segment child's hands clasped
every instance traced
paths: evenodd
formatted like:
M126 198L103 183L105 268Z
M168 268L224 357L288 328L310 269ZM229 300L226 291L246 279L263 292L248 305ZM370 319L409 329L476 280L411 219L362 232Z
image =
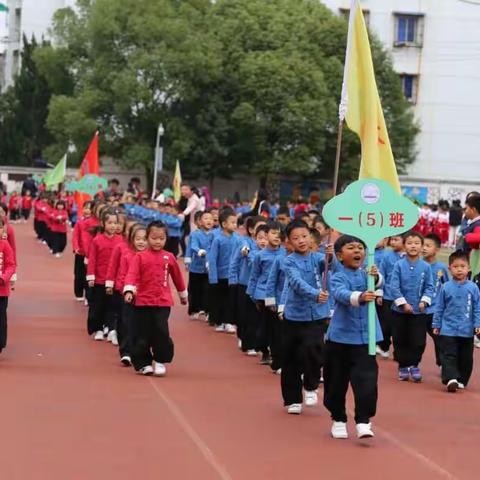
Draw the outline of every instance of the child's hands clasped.
M132 292L126 292L124 296L124 299L126 303L132 303L134 298L134 296Z
M426 304L424 302L420 302L419 305L419 310L420 312L424 312L426 308Z
M407 303L403 305L403 312L407 314L413 314L413 309L412 305L411 305Z
M329 293L328 291L324 291L322 290L317 298L317 303L323 303L321 304L327 303L327 302L329 298Z

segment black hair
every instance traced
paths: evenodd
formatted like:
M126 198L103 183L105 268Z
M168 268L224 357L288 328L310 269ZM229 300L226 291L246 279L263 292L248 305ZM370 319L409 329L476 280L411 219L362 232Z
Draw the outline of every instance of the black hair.
M437 234L433 233L428 233L424 238L426 241L427 239L433 241L436 247L439 248L441 247L441 240L439 236Z
M320 212L319 211L315 209L310 209L312 210L308 210L307 214L309 215L314 214L312 215L319 216L320 214Z
M214 211L219 211L219 208L217 207L212 206L208 208L205 211L205 213L212 213Z
M387 245L391 246L390 245L390 242L391 238L400 238L402 241L403 244L404 239L403 235L399 234L397 235L393 235L389 237L388 236Z
M322 215L317 215L313 220L313 225L319 223L323 224L326 229L330 229L330 227Z
M55 209L56 208L60 205L64 205L63 206L65 210L67 206L65 201L61 200L58 200L55 205Z
M293 230L303 228L309 230L309 227L307 223L302 220L298 219L294 219L286 228L286 234L289 239L291 235L293 231Z
M90 200L88 200L84 202L82 208L89 208L91 210L93 208L94 204L94 202Z
M203 211L199 211L195 212L194 216L194 220L195 222L199 221L205 212Z
M7 204L2 202L1 204L0 202L0 208L4 210L7 215L9 210Z
M153 229L161 229L165 230L165 233L168 238L168 230L166 225L161 221L153 221L149 223L146 230L147 234L147 238L148 237Z
M118 179L114 178L110 180L108 180L110 181L107 183L112 184L120 185L120 183Z
M354 236L348 235L341 235L336 241L334 245L334 249L335 253L339 253L342 249L342 248L348 244L353 243L361 243L366 250L366 245L363 240L360 239Z
M5 227L6 223L4 219L2 218L0 218L0 228L1 228Z
M318 230L314 228L312 228L311 227L310 232L317 246L320 246L322 242L322 238Z
M221 213L219 215L219 223L222 228L224 222L227 221L228 218L233 216L236 217L234 210L228 207L228 208L223 209Z
M268 232L269 230L268 225L264 224L260 224L255 230L255 234L254 232L255 237L261 232L269 233Z
M276 230L280 231L282 230L282 226L279 222L275 221L269 221L266 223L267 231L266 229L267 234L270 230Z
M280 215L285 215L290 218L290 212L289 208L285 206L282 206L278 208L277 213L277 217Z
M255 230L256 226L261 222L266 222L266 219L262 216L248 216L245 222L245 226L247 230L247 235L251 237L250 230Z
M404 242L405 242L407 238L417 238L421 240L422 246L424 242L424 236L418 232L411 230L409 231L408 231L402 235Z
M466 205L477 210L480 214L480 195L476 194L470 194L472 195L468 196L465 202Z
M468 265L469 263L469 258L467 253L461 250L457 250L450 255L448 261L449 265L450 265L456 260L464 260Z

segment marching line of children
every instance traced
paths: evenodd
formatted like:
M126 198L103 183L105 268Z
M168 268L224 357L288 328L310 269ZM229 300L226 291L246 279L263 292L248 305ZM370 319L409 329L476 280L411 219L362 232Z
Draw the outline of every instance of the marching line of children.
M331 231L320 216L304 214L298 219L281 218L282 223L255 216L242 219L228 206L220 211L217 224L211 211L198 212L195 217L197 228L190 235L186 256L189 273L188 292L177 259L177 241L169 242L168 236L173 226L161 221L157 211L147 225L128 220L124 211L101 203L87 202L74 230L72 245L75 253L75 295L80 302L85 296L89 307L87 326L89 334L97 341L107 340L119 348L120 362L144 375L164 376L174 354L174 344L169 331L168 319L174 303L169 281L173 281L182 304L188 304L191 320L205 320L216 332L237 335L239 347L247 356L256 357L274 373L281 375L281 389L284 405L288 414L301 414L304 405L311 408L319 403L318 392L323 370L324 404L332 418L331 435L335 438L347 438L346 394L350 384L354 394L356 435L360 438L374 437L371 420L376 413L378 370L376 357L368 354L368 303L376 301L380 319L377 323L378 352L387 359L392 342L399 380L419 382L423 379L420 367L428 332L434 340L437 363L442 367L442 380L450 392L467 387L473 364L473 336L480 333L480 295L475 284L467 279L469 267L467 254L453 253L449 262L450 280L446 267L436 260L441 241L435 235L423 236L413 231L387 240L392 250L385 250L385 241L379 244L375 255L378 266L367 272L365 268L366 247L359 239ZM367 291L368 275L375 276L375 291ZM133 207L126 207L130 216Z

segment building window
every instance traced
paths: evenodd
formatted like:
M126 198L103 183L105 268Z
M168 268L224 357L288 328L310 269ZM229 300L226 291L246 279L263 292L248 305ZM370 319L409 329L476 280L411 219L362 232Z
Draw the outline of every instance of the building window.
M423 42L423 36L424 16L420 14L405 14L395 13L395 37L394 46L421 46Z
M410 102L415 104L417 100L418 82L418 75L402 74L400 76L402 88L405 98Z
M348 23L349 20L350 12L350 9L344 8L340 8L339 11L340 15L344 17ZM365 9L362 9L363 14L365 21L367 27L369 27L370 21L370 11Z

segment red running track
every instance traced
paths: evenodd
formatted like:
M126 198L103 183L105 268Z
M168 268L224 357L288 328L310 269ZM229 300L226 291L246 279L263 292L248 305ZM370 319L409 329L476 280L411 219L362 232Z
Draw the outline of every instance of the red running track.
M176 348L176 357L165 378L141 377L120 365L115 349L110 344L93 342L85 333L86 309L74 302L72 292L72 258L54 259L34 239L30 226L19 225L17 229L20 263L18 288L11 297L9 346L0 358L0 426L0 479L16 480L177 479L289 479L303 477L345 479L478 479L477 455L480 439L480 394L477 368L470 389L456 394L444 394L430 349L424 363L425 382L420 385L395 381L396 369L393 361L381 361L379 412L374 421L376 437L371 441L334 440L329 437L330 420L323 406L305 410L301 416L288 416L282 407L278 378L254 359L240 355L233 337L213 332L206 325L189 321L184 307L175 307L171 322ZM349 431L354 434L354 425L350 422Z

